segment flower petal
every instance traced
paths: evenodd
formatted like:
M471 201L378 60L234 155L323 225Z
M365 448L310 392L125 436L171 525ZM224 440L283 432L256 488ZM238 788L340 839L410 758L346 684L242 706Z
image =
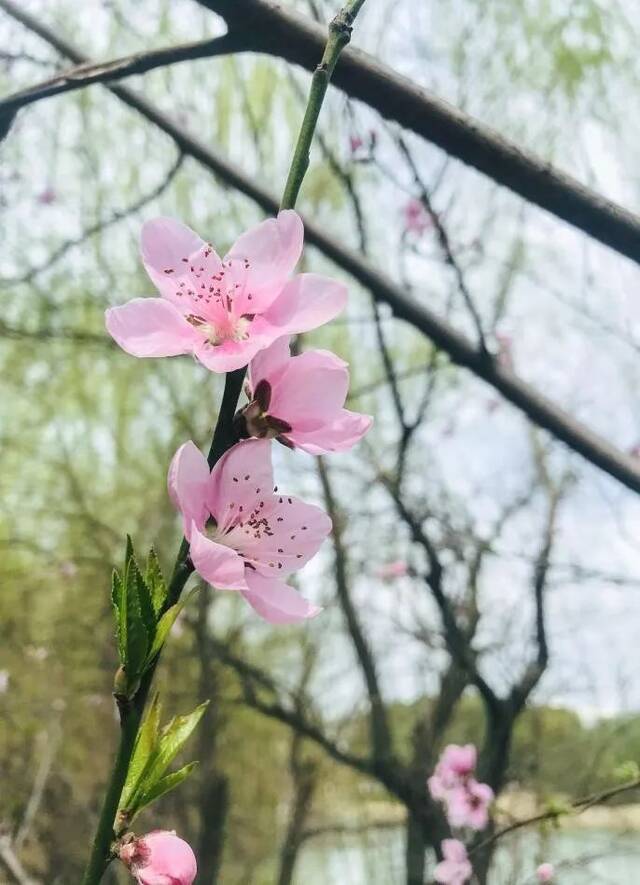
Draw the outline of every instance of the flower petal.
M371 427L373 420L370 416L342 409L336 420L315 430L309 431L298 431L297 428L285 435L295 446L312 455L320 455L326 453L348 450L358 443Z
M248 527L234 528L228 540L259 573L266 576L277 575L282 578L303 567L316 553L331 530L332 524L327 514L320 508L287 495L274 495L270 500L264 500L265 507L260 510L260 519L268 521L263 530L248 530Z
M237 443L215 465L211 474L208 497L208 506L218 525L218 531L224 532L243 515L246 519L261 501L269 501L273 493L273 476L270 441L252 439Z
M208 515L208 509L206 503L210 474L206 458L193 442L189 441L181 446L174 455L169 468L167 484L170 497L175 506L183 515L185 537L189 540L193 523L199 531L204 528Z
M198 531L194 523L191 530L191 539L190 554L195 568L199 575L213 586L222 589L242 590L246 588L245 573L245 567L242 559L235 550L213 541L206 537L202 532Z
M286 284L280 295L264 315L264 320L274 328L274 332L279 329L279 334L296 334L316 328L328 322L344 309L347 299L347 288L340 282L317 274L305 273L297 276Z
M254 313L264 311L279 294L286 281L294 269L301 255L303 243L303 224L298 214L292 210L283 210L274 218L267 219L241 235L225 257L225 263L231 262L231 271L235 271L234 264L238 263L240 272L245 285L245 302L243 308ZM246 297L252 295L251 301Z
M202 340L202 336L186 321L177 308L167 301L160 298L138 298L118 307L108 309L105 314L106 329L123 350L136 357L154 357L173 356L191 352Z
M349 374L344 362L329 352L317 350L311 350L290 359L284 372L277 383L272 382L272 396L269 409L269 413L286 421L297 430L313 430L338 417L346 398L349 382Z
M195 352L196 358L207 368L211 371L225 373L246 366L264 344L264 340L258 335L251 335L247 339L240 341L227 340L218 345L214 345L205 340L201 340Z
M261 617L273 624L292 624L316 616L322 609L311 603L299 594L295 589L278 579L265 577L248 569L246 577L248 590L243 590L242 594Z
M253 392L260 380L268 380L272 388L278 381L290 361L290 336L286 335L277 339L268 347L258 352L253 358L249 365L248 376L249 384Z
M174 299L179 281L184 280L189 276L190 258L205 248L210 251L214 266L221 267L220 259L195 232L180 222L169 217L158 217L145 223L142 229L140 243L143 262L149 276L164 297Z

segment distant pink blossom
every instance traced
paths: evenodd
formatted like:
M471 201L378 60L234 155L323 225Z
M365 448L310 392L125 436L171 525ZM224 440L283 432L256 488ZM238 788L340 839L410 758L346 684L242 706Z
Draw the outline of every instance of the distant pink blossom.
M499 365L503 368L510 370L514 370L513 344L513 340L511 336L500 332L498 332L494 335L498 344L497 361Z
M494 796L493 790L487 785L470 778L463 784L451 790L447 798L447 816L451 827L468 827L476 831L481 831L488 825L489 808Z
M442 853L444 857L443 861L437 864L434 871L434 880L442 885L464 885L471 877L473 872L471 864L468 858L466 849L463 843L455 839L445 839L441 844Z
M402 560L395 560L381 565L377 568L375 573L377 577L383 580L391 580L391 579L404 577L408 574L409 570L408 564Z
M190 555L196 570L207 582L220 589L238 590L262 618L270 622L280 624L293 623L316 615L320 610L301 596L282 579L301 567L313 557L331 529L331 519L319 508L278 492L273 483L270 441L251 439L236 444L217 463L211 472L204 456L191 441L182 445L173 458L169 471L168 486L171 498L182 514L185 536L190 543Z
M406 232L413 233L420 236L431 226L431 220L421 201L413 197L405 204L403 212L404 216L404 224Z
M551 863L545 862L538 867L536 871L536 875L539 882L544 883L549 883L553 881L555 873L554 867Z
M119 853L120 858L140 885L192 885L197 873L197 864L195 856L189 844L171 831L154 831L122 846Z
M369 416L343 409L349 385L348 365L329 351L311 350L296 356L290 356L289 337L284 336L255 356L249 367L247 392L251 401L238 416L242 434L268 439L275 438L287 446L300 448L314 455L349 449L358 442L371 426L372 420Z
M471 744L462 746L451 744L444 749L432 775L428 780L429 792L433 799L444 804L449 824L453 827L466 827L479 831L487 826L489 815L489 808L494 797L493 791L489 785L477 782L473 777L477 761L477 754L475 746Z
M352 135L349 139L349 144L351 153L356 153L364 146L364 142L362 138L358 135Z
M290 277L301 254L303 243L303 224L296 212L287 210L243 233L222 261L212 247L187 227L170 218L157 218L144 225L141 238L142 257L146 270L162 297L137 299L106 311L106 329L125 351L137 357L160 357L191 353L211 371L226 372L243 367L261 350L283 335L309 331L333 319L346 305L345 285L324 276L308 273Z

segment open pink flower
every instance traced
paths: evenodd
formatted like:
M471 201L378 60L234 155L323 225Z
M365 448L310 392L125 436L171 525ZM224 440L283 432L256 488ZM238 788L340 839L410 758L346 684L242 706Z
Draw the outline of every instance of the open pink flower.
M146 269L162 298L139 298L106 311L106 325L110 334L125 351L137 357L160 357L191 353L211 371L226 372L243 367L261 350L283 335L311 330L333 319L346 305L346 288L341 283L317 274L302 274L289 279L302 251L303 239L302 220L294 211L287 210L242 234L222 261L212 247L187 227L170 218L157 218L144 225L141 238L142 257Z
M289 336L284 336L257 354L250 363L247 386L247 393L251 401L238 416L242 434L262 438L274 438L291 447L296 447L315 455L333 451L343 451L355 445L371 426L372 419L368 416L343 409L349 385L348 365L329 351L313 350L292 357L289 348Z
M550 863L547 862L542 864L537 868L536 873L537 878L540 883L548 883L552 882L555 874L554 866Z
M272 623L293 623L315 615L321 610L302 597L282 579L301 567L313 557L331 529L331 520L321 509L290 496L279 494L273 485L270 441L253 439L237 443L220 459L211 472L204 456L191 441L182 445L173 458L169 471L168 486L171 498L183 516L185 536L190 543L190 554L196 571L214 587L240 591L260 616Z
M489 807L494 797L493 790L486 784L481 783L469 778L463 785L456 787L449 792L446 800L448 821L452 827L468 827L479 832L487 826L489 814Z
M121 846L119 856L140 885L192 885L197 873L196 859L190 846L172 831L155 831Z
M455 839L445 839L441 844L444 860L437 864L434 871L434 880L442 885L463 885L471 878L473 870L463 843Z

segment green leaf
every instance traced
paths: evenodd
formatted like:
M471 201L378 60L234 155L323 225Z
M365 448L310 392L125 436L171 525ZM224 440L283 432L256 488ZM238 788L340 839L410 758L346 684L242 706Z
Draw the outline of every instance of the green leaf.
M125 652L121 629L121 611L123 591L123 584L122 579L118 571L114 569L112 576L112 591L111 595L116 621L116 633L120 660L123 661Z
M192 713L172 719L162 731L160 736L158 749L154 756L153 762L144 776L144 788L147 792L155 783L161 779L170 764L189 738L201 719L208 705L208 700L195 709Z
M149 641L150 643L155 631L156 621L156 617L152 601L151 594L139 568L134 556L129 561L127 567L127 579L135 583L135 591L137 596L141 617L145 627Z
M167 610L158 621L154 638L145 663L145 667L149 665L160 652L169 633L177 617L184 606L184 601L178 603Z
M129 809L132 799L142 782L144 773L158 748L161 710L158 693L156 693L148 707L136 740L125 783L120 800L120 809Z
M141 673L146 657L149 644L149 637L141 614L138 582L136 576L137 568L127 567L123 588L120 612L120 632L122 639L122 649L124 653L121 657L121 663L131 685ZM128 560L130 565L134 560Z
M167 775L158 780L153 786L146 790L142 794L136 804L135 815L145 807L182 783L191 773L196 768L199 763L195 761L186 765L177 771Z
M151 594L152 603L157 618L160 614L166 601L167 593L167 588L155 550L151 548L147 559L145 576L145 580Z

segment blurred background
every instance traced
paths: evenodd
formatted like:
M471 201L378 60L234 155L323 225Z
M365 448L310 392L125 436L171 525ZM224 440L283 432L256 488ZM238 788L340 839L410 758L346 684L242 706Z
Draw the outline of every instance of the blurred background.
M351 291L347 313L300 343L331 348L351 364L350 407L375 415L374 429L355 451L318 460L299 452L274 451L278 485L330 510L337 532L297 580L299 590L325 607L321 616L303 627L271 629L231 594L208 590L195 596L175 628L157 679L167 712L185 712L207 697L213 701L187 756L201 759L196 774L138 821L137 830L165 826L190 839L200 860L199 884L391 885L428 881L444 819L426 797L425 781L444 742L472 742L482 748L480 772L498 790L497 826L636 777L640 753L638 634L640 630L640 502L634 494L540 431L490 387L461 369L315 248L308 247L302 265L344 279ZM221 380L190 359L134 360L115 347L103 329L104 308L154 292L137 257L142 222L160 213L177 216L223 252L241 231L264 217L253 202L178 148L173 139L100 85L24 109L0 148L0 882L78 883L118 733L111 689L116 660L109 592L111 569L122 561L126 531L141 550L153 543L166 570L175 556L181 528L166 494L165 473L175 448L189 438L206 447L221 396ZM498 360L633 457L640 456L640 275L636 266L333 89L325 106L298 209L331 237L359 252L410 295L478 343L478 317L485 344ZM369 0L355 29L354 44L632 211L640 211L640 65L634 0ZM280 194L309 85L308 73L268 56L245 54L164 67L125 84L254 181ZM531 882L538 862L553 860L561 883L636 882L640 877L640 797L632 792L561 823L516 831L485 852L483 878L498 885ZM103 59L217 35L224 23L194 0L25 0L19 5L90 58ZM70 66L70 60L0 9L0 94L10 94ZM336 10L335 0L299 0L286 4L325 23ZM452 630L465 647L466 665L452 651ZM111 885L127 878L113 868Z

